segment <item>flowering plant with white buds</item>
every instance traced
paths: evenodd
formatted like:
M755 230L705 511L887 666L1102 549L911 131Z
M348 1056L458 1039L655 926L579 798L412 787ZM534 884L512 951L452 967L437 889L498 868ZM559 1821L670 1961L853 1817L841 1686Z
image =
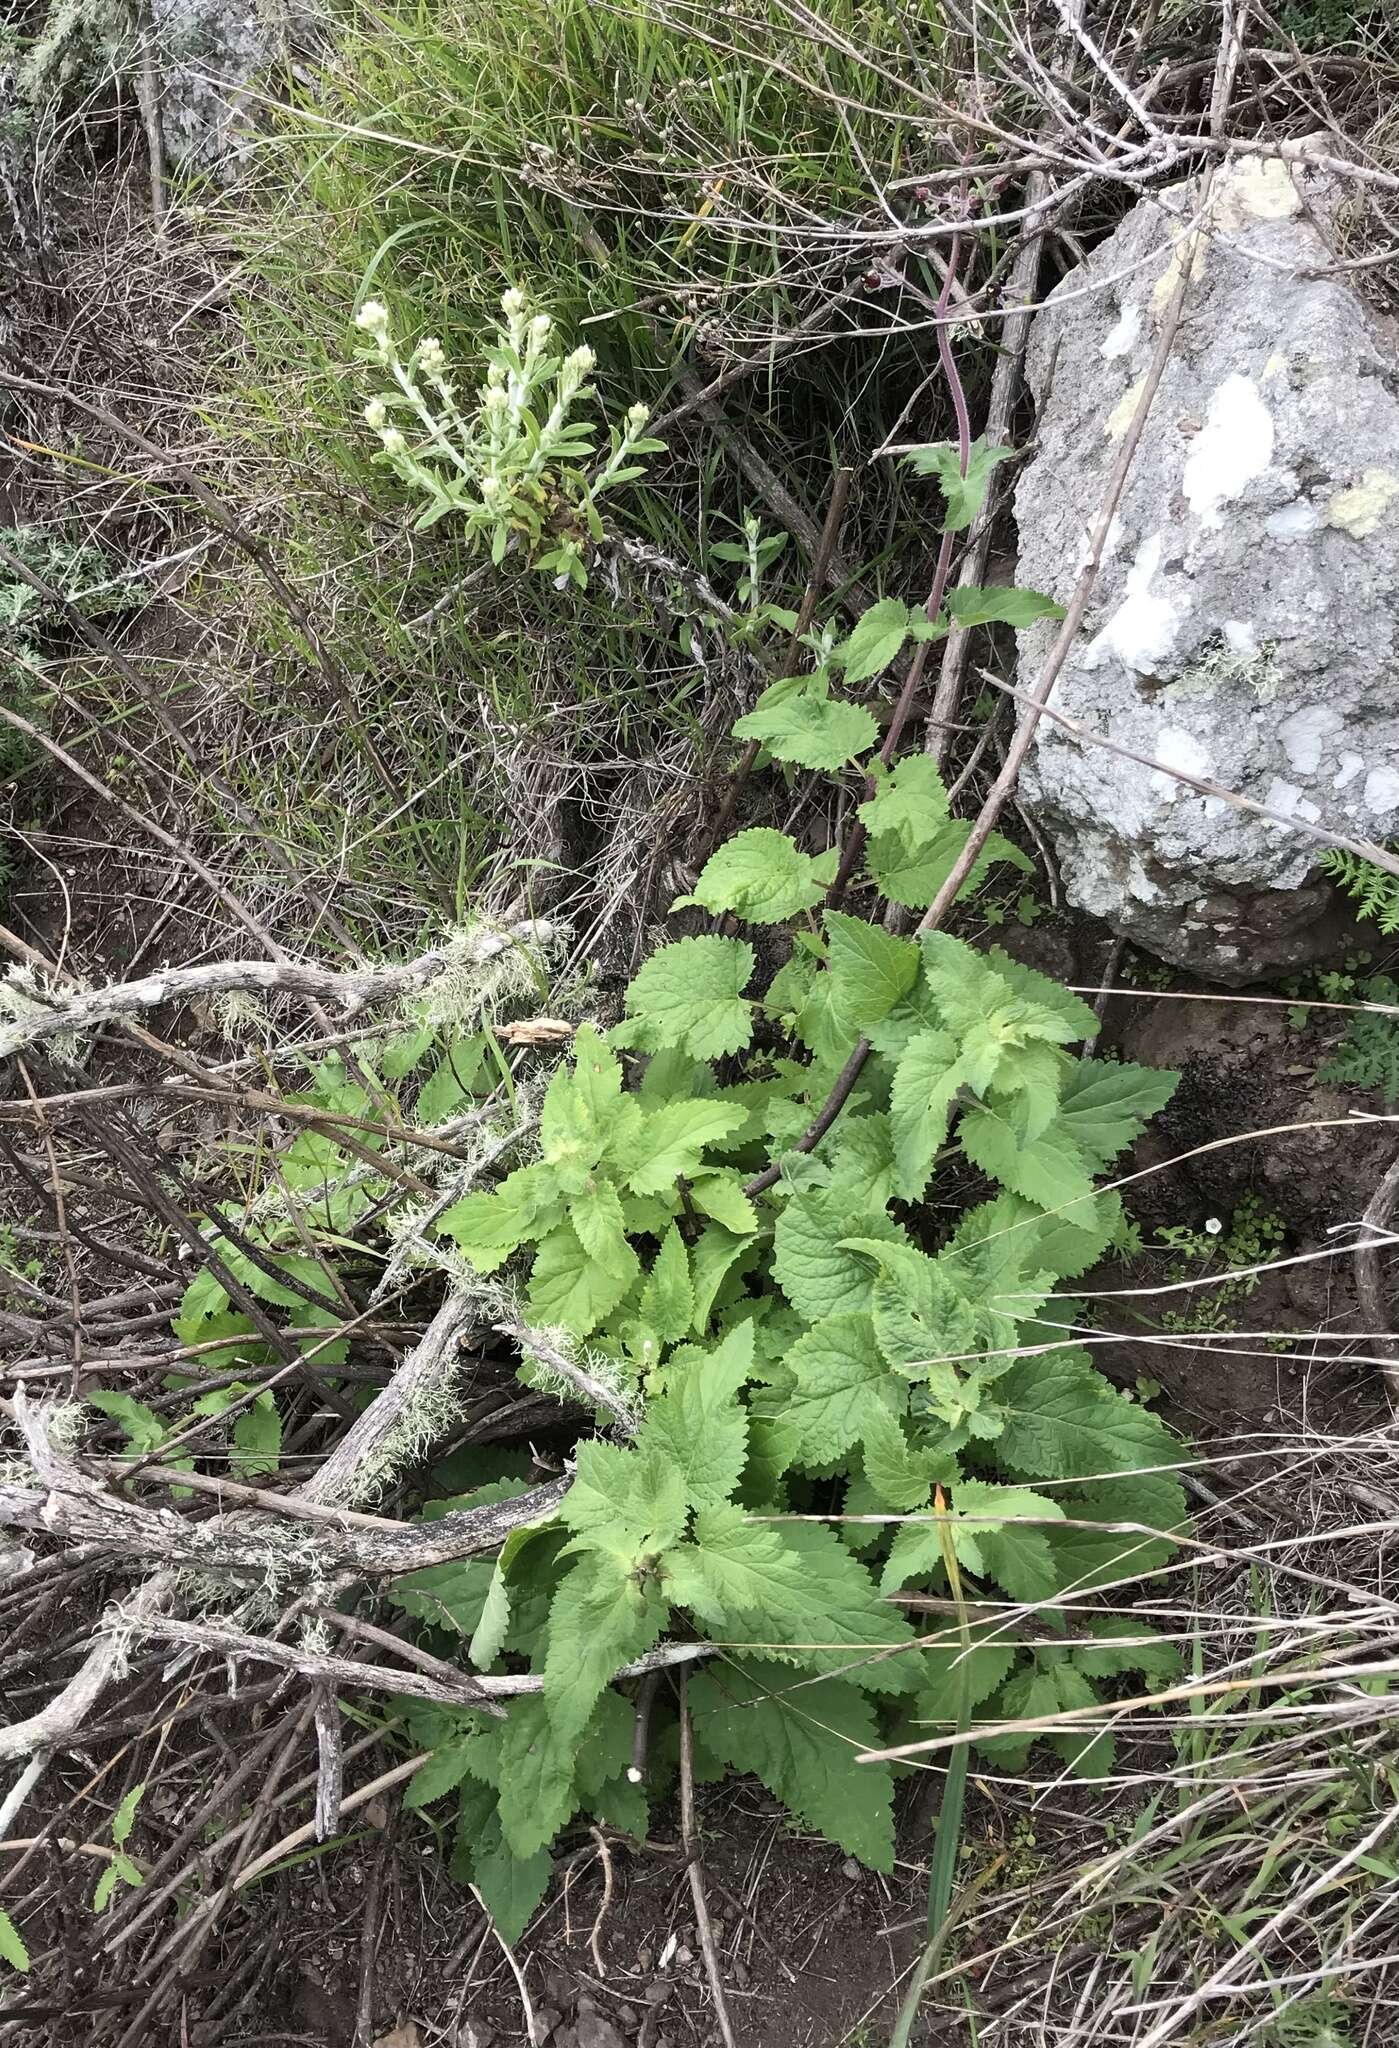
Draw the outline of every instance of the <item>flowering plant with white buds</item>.
M546 312L530 313L524 293L513 286L503 294L496 344L484 356L485 378L466 405L459 403L440 340L428 335L405 356L395 340L387 308L377 300L364 301L354 323L366 339L359 353L393 381L369 400L363 417L381 442L381 460L428 501L414 524L421 531L451 513L462 517L473 540L486 542L497 565L513 547L560 586L587 584L585 547L605 537L597 501L605 491L641 476L645 464L636 458L660 451L666 444L645 434L649 408L639 403L629 407L622 427L610 426L608 455L594 462L596 434L591 422L574 415L596 393L587 380L596 360L586 344L560 355L553 320Z

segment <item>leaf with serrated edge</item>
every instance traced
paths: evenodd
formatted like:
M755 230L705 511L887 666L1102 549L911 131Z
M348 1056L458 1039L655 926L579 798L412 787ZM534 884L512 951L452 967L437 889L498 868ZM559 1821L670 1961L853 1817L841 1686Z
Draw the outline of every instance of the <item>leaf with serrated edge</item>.
M805 691L773 707L758 710L738 720L733 729L736 737L761 741L776 758L813 770L833 772L867 751L878 735L877 721L865 707Z
M674 1102L647 1114L620 1164L630 1187L639 1194L657 1193L672 1186L678 1176L693 1176L708 1146L718 1146L747 1120L743 1109L734 1105L705 1101Z
M689 1705L696 1732L708 1752L744 1771L752 1771L804 1823L874 1870L893 1869L892 1775L887 1765L855 1765L856 1751L878 1746L879 1728L872 1708L853 1687L825 1679L790 1689L790 1673L753 1662L734 1662L719 1672L703 1672L690 1681Z
M857 1235L901 1245L907 1239L884 1211L872 1210L863 1216L851 1214L849 1205L820 1190L792 1197L779 1217L774 1232L773 1276L796 1311L814 1323L832 1314L868 1308L876 1269L867 1257L840 1248L840 1238Z
M682 939L657 949L644 964L626 990L627 1019L612 1032L613 1042L652 1052L674 1047L699 1060L718 1058L745 1048L751 1035L753 1005L741 996L754 971L753 947L738 940L708 935Z
M654 1450L680 1474L687 1499L698 1508L727 1500L737 1486L746 1462L748 1417L736 1394L752 1370L754 1349L752 1321L739 1324L716 1350L701 1356L679 1374L669 1372L666 1391L650 1403L637 1448Z
M819 902L824 887L814 878L812 858L798 849L791 837L766 826L741 832L726 842L710 857L688 897L679 898L673 909L696 903L715 914L731 911L749 923L778 924Z
M688 1334L694 1318L694 1297L686 1248L677 1228L673 1223L663 1238L641 1296L640 1313L643 1323L666 1342L677 1342Z
M785 1362L789 1380L780 1391L780 1424L795 1461L814 1467L836 1459L861 1437L869 1417L892 1418L907 1393L888 1368L875 1342L873 1323L868 1313L841 1313L817 1323L789 1351Z
M547 1846L572 1814L575 1803L573 1785L574 1745L553 1726L544 1697L527 1695L513 1701L501 1740L499 1816L502 1833L513 1857L528 1859Z
M550 1611L547 1654L544 1667L544 1697L553 1727L562 1738L576 1742L591 1717L599 1696L620 1666L653 1648L665 1625L668 1605L654 1586L641 1584L612 1560L586 1558L564 1577Z

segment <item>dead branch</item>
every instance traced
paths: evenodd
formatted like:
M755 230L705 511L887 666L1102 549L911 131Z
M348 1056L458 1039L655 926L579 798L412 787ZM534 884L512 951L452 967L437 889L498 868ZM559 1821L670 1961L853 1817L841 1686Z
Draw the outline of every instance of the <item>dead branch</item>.
M169 969L129 982L81 993L47 1009L34 1006L0 1026L0 1057L8 1057L28 1046L61 1034L83 1034L105 1024L169 1003L236 992L285 993L336 1006L349 1018L369 1006L416 994L452 968L483 965L520 943L548 943L554 928L543 921L524 921L504 931L473 934L405 963L357 972L338 972L309 963L285 960L213 962L201 967Z

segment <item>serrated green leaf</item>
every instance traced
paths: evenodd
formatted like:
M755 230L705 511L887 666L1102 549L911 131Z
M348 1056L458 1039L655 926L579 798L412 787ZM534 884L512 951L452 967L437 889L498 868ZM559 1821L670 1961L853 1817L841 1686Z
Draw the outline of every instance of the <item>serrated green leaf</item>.
M979 587L965 584L949 592L944 600L951 617L964 628L986 623L1004 623L1018 628L1026 626L1042 618L1062 618L1065 610L1053 598L1033 590L1010 587Z
M472 1878L493 1921L503 1940L512 1945L520 1940L543 1899L552 1876L553 1862L547 1848L540 1847L527 1856L521 1856L505 1841L499 1821L494 1816L473 1845L471 1860Z
M643 1323L665 1342L676 1343L688 1334L693 1324L695 1306L686 1247L673 1223L663 1238L641 1295L640 1313Z
M1095 1170L1102 1170L1141 1133L1150 1117L1168 1103L1180 1079L1176 1072L1099 1059L1078 1061L1070 1070L1061 1092L1057 1123Z
M1050 1598L1059 1588L1058 1568L1043 1524L1063 1520L1065 1510L1055 1500L1026 1488L1008 1487L963 1478L953 1490L953 1544L961 1562L977 1574L993 1579L1015 1600L1036 1604Z
M480 1624L494 1569L489 1560L476 1557L425 1568L392 1580L384 1597L403 1611L439 1627L451 1629L463 1637L471 1636Z
M510 1592L503 1558L496 1558L481 1607L480 1618L472 1635L468 1651L471 1663L478 1671L487 1671L500 1655L509 1631L511 1612Z
M282 1422L271 1391L263 1391L257 1395L252 1404L237 1415L232 1426L233 1449L229 1464L240 1477L249 1478L276 1471L279 1463L282 1439Z
M987 445L983 436L971 443L965 475L961 467L960 449L956 443L929 444L911 451L903 459L916 475L936 477L943 494L946 508L942 531L947 532L961 531L971 525L980 512L994 467L1014 454L1012 448Z
M568 1218L581 1244L590 1257L614 1272L635 1278L635 1261L629 1256L628 1233L620 1196L614 1184L591 1173L585 1183L569 1204Z
M523 1244L556 1228L564 1216L554 1177L547 1167L535 1165L512 1172L495 1191L469 1193L444 1212L433 1227L453 1240L478 1273L490 1273L506 1261Z
M714 935L681 939L658 949L644 964L626 991L627 1020L611 1033L613 1042L652 1053L673 1047L698 1060L718 1058L746 1048L751 1035L753 1005L741 996L755 968L753 948L745 942Z
M8 1913L0 1908L0 1957L18 1972L25 1973L30 1969L30 1958L26 1944Z
M114 1844L122 1848L131 1834L135 1816L146 1788L143 1780L131 1788L126 1794L115 1811L111 1825L111 1835Z
M760 1249L756 1239L738 1236L717 1222L707 1226L691 1248L691 1270L695 1296L694 1330L698 1333L706 1328L721 1290L738 1274L757 1261Z
M888 1115L882 1113L864 1116L842 1116L818 1149L817 1157L829 1166L829 1191L846 1202L853 1213L864 1213L885 1208L894 1191L896 1170L892 1129Z
M1076 1644L1071 1654L1074 1666L1089 1678L1107 1678L1126 1673L1140 1673L1151 1685L1169 1685L1179 1677L1182 1659L1177 1645L1127 1616L1091 1616L1087 1618L1087 1626L1095 1640L1092 1644Z
M128 1449L138 1454L157 1448L167 1435L167 1424L148 1407L133 1397L111 1389L98 1389L87 1396L88 1404L118 1423L126 1436Z
M998 948L991 948L985 957L989 967L1010 992L1028 1005L1033 1034L1064 1046L1095 1036L1099 1028L1098 1019L1088 1003L1058 983ZM925 961L929 953L929 942L924 940Z
M640 1261L628 1243L618 1248L615 1264L601 1264L587 1252L572 1224L566 1223L549 1233L538 1247L530 1273L528 1300L532 1319L541 1326L559 1325L579 1336L588 1336L620 1303L640 1275Z
M1018 1653L1014 1645L1006 1642L996 1623L969 1624L969 1645L964 1647L954 1626L948 1625L947 1640L925 1645L923 1653L924 1680L910 1708L910 1721L926 1727L930 1734L950 1732L956 1728L963 1698L968 1708L975 1707L1001 1687L1013 1667Z
M1053 1672L1033 1662L1009 1678L996 1696L987 1719L1044 1723L1059 1712L1060 1696ZM1034 1742L1051 1732L1041 1726L978 1741L976 1746L980 1753L1001 1768L1018 1771L1023 1768Z
M670 1188L679 1176L694 1177L709 1147L718 1147L747 1120L745 1110L735 1105L709 1101L674 1102L644 1115L639 1129L622 1154L619 1165L631 1188L639 1194L657 1193Z
M896 1161L896 1190L906 1201L922 1200L936 1155L946 1141L953 1101L963 1078L956 1045L950 1033L939 1029L921 1032L911 1040L898 1059L891 1091L889 1116Z
M771 828L760 827L743 831L721 845L707 862L690 895L679 899L672 909L696 903L716 914L729 911L752 924L778 924L819 902L825 888L815 878L812 856L802 852L788 835Z
M907 908L927 908L944 886L970 834L970 825L964 820L947 820L915 851L898 834L882 832L871 838L867 856L870 873L884 897ZM956 895L959 903L967 900L980 889L992 865L1008 864L1029 875L1035 871L1031 860L1000 833L991 833Z
M750 1200L744 1195L742 1178L738 1173L720 1173L699 1176L690 1183L690 1195L695 1208L738 1236L750 1235L758 1229L757 1214Z
M553 1728L562 1739L575 1746L595 1709L599 1697L620 1666L653 1647L665 1626L668 1605L653 1583L644 1583L615 1560L590 1555L574 1567L561 1582L550 1612L547 1653L544 1666L544 1698Z
M101 1873L94 1891L92 1902L92 1911L96 1914L103 1912L110 1901L120 1880L116 1862L112 1861Z
M528 1860L548 1845L574 1811L573 1768L575 1744L557 1730L542 1696L525 1695L511 1702L500 1749L499 1820L504 1841L513 1857Z
M463 1778L473 1773L470 1750L473 1738L467 1737L464 1741L445 1745L433 1751L410 1779L403 1795L403 1805L407 1811L418 1811L438 1800L457 1787Z
M883 672L897 656L908 636L914 617L906 604L896 598L884 598L868 607L859 617L846 641L836 650L836 657L844 667L847 684L859 683Z
M734 1662L717 1672L703 1672L690 1681L689 1706L698 1737L709 1752L741 1770L751 1770L803 1822L872 1868L888 1871L893 1867L892 1775L885 1765L854 1765L856 1751L877 1746L880 1734L873 1710L854 1687L826 1679L785 1691L786 1674L754 1663Z
M858 818L872 837L896 837L909 853L916 853L934 842L948 816L948 799L942 778L932 758L924 753L905 756L879 782L874 796L859 807Z
M995 1108L987 1107L965 1113L958 1126L958 1144L969 1159L991 1178L1013 1191L1049 1209L1091 1198L1092 1177L1083 1155L1057 1119L1032 1142L1022 1144L1010 1118Z
M870 1493L872 1511L913 1512L927 1505L934 1480L946 1484L956 1476L955 1460L910 1441L901 1419L872 1410L866 1419L862 1434L864 1478ZM856 1512L847 1494L846 1512Z
M1066 1728L1050 1737L1050 1744L1076 1776L1089 1781L1101 1780L1111 1772L1115 1755L1115 1740L1107 1728L1095 1733L1091 1724L1080 1729ZM1053 1675L1060 1708L1065 1711L1080 1711L1098 1705L1096 1690L1082 1671L1066 1660L1054 1664Z
M1182 1449L1159 1418L1110 1387L1081 1350L1067 1349L1017 1361L998 1381L995 1393L1007 1419L997 1448L1000 1461L1011 1473L1028 1478L1089 1478L1104 1474L1179 1467Z
M825 916L833 1020L851 1043L880 1023L913 987L919 975L922 960L916 942L898 936L866 921L837 912L827 912Z
M588 1547L620 1560L628 1571L645 1555L658 1553L679 1538L687 1517L687 1498L682 1474L652 1445L639 1451L601 1442L586 1442L577 1451L573 1483L559 1508L559 1519Z
M813 770L833 772L868 751L878 735L877 721L865 707L806 691L766 709L758 709L736 722L733 731L738 738L759 740L778 759Z
M824 1319L807 1332L787 1353L783 1380L767 1410L777 1418L794 1462L817 1467L838 1458L863 1435L869 1417L892 1418L906 1402L906 1390L889 1369L876 1344L872 1320L867 1313L840 1313Z
M875 1273L869 1257L841 1248L841 1238L858 1235L895 1244L906 1243L905 1236L882 1209L853 1216L848 1204L822 1189L792 1197L778 1218L774 1234L773 1275L794 1309L808 1321L818 1322L830 1315L869 1308Z
M753 1324L748 1321L737 1326L713 1352L697 1353L678 1371L674 1359L667 1371L667 1390L651 1402L638 1441L638 1450L652 1450L680 1475L687 1499L698 1508L729 1499L742 1475L747 1455L748 1414L737 1398L738 1390L752 1372L754 1351Z

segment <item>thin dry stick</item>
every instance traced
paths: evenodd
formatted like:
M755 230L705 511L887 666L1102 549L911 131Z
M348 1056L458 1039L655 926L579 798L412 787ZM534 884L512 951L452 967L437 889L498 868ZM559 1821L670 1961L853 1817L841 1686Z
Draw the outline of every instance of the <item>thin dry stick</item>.
M521 2000L526 2026L526 2040L530 2045L542 2043L544 2036L541 2032L530 1997L524 1973L511 1948L500 1931L490 1910L477 1887L471 1883L469 1889L487 1918L491 1934L500 1948L515 1979Z
M699 1938L708 1975L719 2029L726 2048L738 2048L727 2007L715 1941L707 1907L699 1845L694 1826L693 1733L688 1707L688 1677L682 1672L679 1682L680 1773L681 1831Z
M603 1896L589 1939L589 1946L599 1978L606 1979L607 1972L600 1945L600 1937L612 1900L614 1885L613 1865L606 1838L597 1826L591 1826L590 1831L602 1863L604 1878Z
M1380 1251L1390 1246L1389 1230L1399 1192L1399 1156L1381 1180L1362 1218L1362 1226L1370 1235L1355 1247L1356 1290L1363 1322L1381 1359L1380 1372L1391 1407L1399 1415L1399 1348L1386 1332L1387 1320L1380 1275Z

